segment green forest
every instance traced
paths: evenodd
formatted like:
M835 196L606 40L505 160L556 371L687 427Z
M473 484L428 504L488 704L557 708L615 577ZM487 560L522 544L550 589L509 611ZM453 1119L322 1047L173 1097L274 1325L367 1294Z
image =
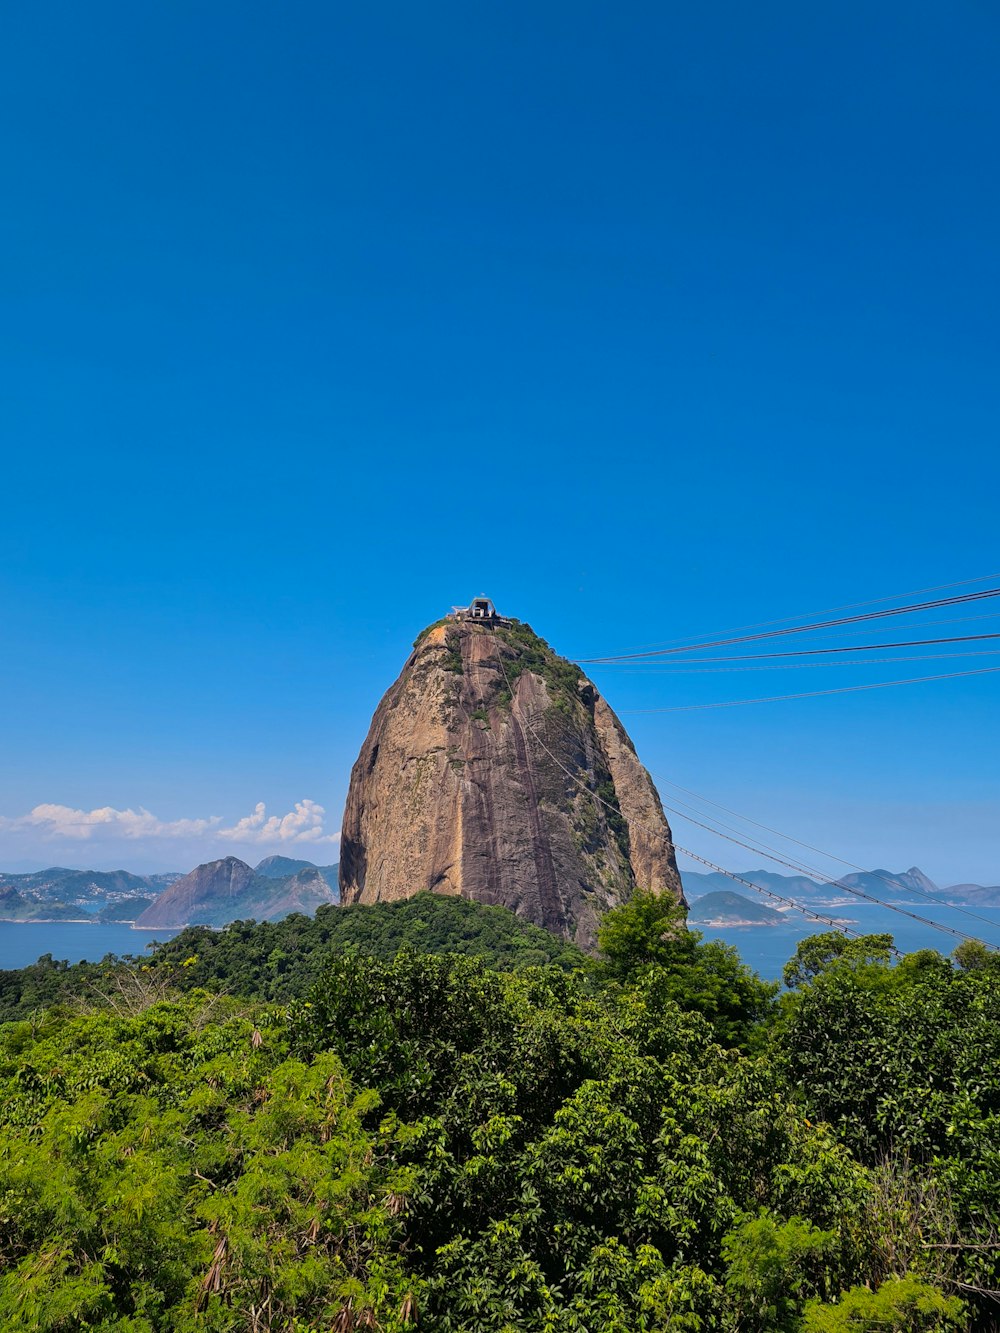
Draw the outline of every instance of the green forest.
M890 936L814 935L800 944L780 989L757 978L728 946L703 941L668 900L642 893L604 917L595 959L496 908L423 894L403 904L332 909L271 924L188 930L147 956L66 967L48 959L0 978L0 1329L132 1333L281 1333L428 1330L438 1333L870 1333L996 1329L1000 1302L1000 958L977 945L894 958Z

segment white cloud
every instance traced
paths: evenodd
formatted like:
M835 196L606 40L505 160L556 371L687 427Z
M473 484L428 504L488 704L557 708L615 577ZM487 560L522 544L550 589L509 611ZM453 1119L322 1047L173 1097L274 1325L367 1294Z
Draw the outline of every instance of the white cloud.
M327 834L324 829L325 807L307 799L296 803L294 810L284 815L267 816L264 802L258 802L252 814L240 819L233 826L223 827L222 816L164 821L142 807L137 810L102 807L87 811L50 803L38 805L26 815L0 818L0 830L24 833L33 832L46 840L65 840L70 841L205 838L257 844L331 844L339 841L339 833Z
M295 810L282 816L267 816L265 803L258 802L252 814L241 819L233 827L216 830L218 837L237 842L261 843L299 843L326 844L339 842L340 833L328 834L324 832L324 807L309 799L295 802Z
M223 821L217 816L201 819L186 819L164 822L144 808L119 810L107 806L86 811L57 804L42 804L35 807L29 814L13 818L0 818L0 829L19 831L33 830L46 836L71 840L90 840L95 837L135 839L150 837L183 837L207 834Z

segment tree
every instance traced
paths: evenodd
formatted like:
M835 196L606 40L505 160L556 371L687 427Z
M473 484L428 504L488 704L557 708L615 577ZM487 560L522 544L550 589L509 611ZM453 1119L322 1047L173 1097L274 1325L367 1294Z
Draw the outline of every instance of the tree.
M376 1138L361 1126L378 1095L355 1092L333 1054L305 1063L289 1058L282 1024L196 993L182 1001L154 1004L140 1014L49 1015L34 1032L26 1022L0 1028L0 1327L50 1333L95 1329L142 1333L230 1333L237 1328L287 1330L371 1319L389 1331L408 1324L415 1294L395 1243L411 1179L385 1156Z
M605 914L597 937L606 975L624 984L654 970L660 978L661 993L685 1010L699 1012L711 1022L719 1040L726 1045L750 1047L758 1037L760 1024L770 1015L778 986L764 982L740 961L737 950L718 941L703 942L701 934L686 927L684 908L666 895L638 890L629 901Z
M887 934L875 934L852 939L836 930L810 936L800 941L792 958L785 966L783 973L784 984L790 988L804 987L836 963L854 968L874 964L888 964L892 956L893 938Z

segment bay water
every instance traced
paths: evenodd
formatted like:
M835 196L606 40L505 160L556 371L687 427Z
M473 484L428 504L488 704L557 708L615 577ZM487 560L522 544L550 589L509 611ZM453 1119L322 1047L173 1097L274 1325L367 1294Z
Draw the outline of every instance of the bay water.
M171 939L180 932L172 929L138 930L127 924L69 921L65 922L0 922L0 970L10 970L28 966L47 952L57 960L98 962L108 953L119 955L143 955L151 941Z
M169 929L137 930L126 924L104 924L85 922L0 922L0 970L26 967L48 952L56 959L100 961L107 953L143 955L152 941L172 939L179 931ZM897 947L904 952L930 948L948 954L968 935L1000 948L1000 907L975 909L976 917L970 917L955 907L941 906L920 900L899 903L900 907L935 922L942 930L911 919L887 907L859 901L824 909L831 916L850 922L853 929L867 933L892 933ZM800 939L827 929L823 924L812 922L791 911L777 924L749 927L698 927L705 939L719 939L736 947L743 961L766 979L777 979Z
M922 900L901 902L893 905L934 922L936 927L916 921L888 907L859 900L849 904L817 909L832 917L849 923L851 929L866 934L892 934L897 949L905 953L930 948L947 955L968 936L1000 949L1000 907L976 907L974 917L957 907L940 905ZM780 922L772 925L747 927L697 927L705 939L719 939L736 947L743 961L768 980L780 979L784 965L793 955L800 939L831 929L824 924L811 921L790 910Z

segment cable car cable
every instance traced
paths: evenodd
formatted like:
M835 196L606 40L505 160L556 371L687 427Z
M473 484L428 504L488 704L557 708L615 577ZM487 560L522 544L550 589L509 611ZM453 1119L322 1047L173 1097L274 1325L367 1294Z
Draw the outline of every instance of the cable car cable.
M849 604L844 604L814 612L800 613L763 622L752 623L709 633L732 634L751 629L759 629L782 624L790 620L811 619L818 616L831 615L839 611L856 609L899 598L919 596L926 592L944 591L948 589L1000 578L1000 573L996 573L939 585L935 585ZM647 648L667 647L677 643L677 639L643 646ZM579 659L590 661L595 659Z
M865 933L842 921L825 915L778 894L714 863L674 842L673 846L676 851L710 868L714 871L763 895L785 904L800 913L812 919L829 925L841 933L856 938L864 938ZM897 958L903 958L902 952L892 945L889 951Z
M562 763L553 753L538 734L532 724L524 715L522 709L522 718L526 727L537 742L562 771L594 800L620 816L621 812L598 794L594 792L575 774ZM945 932L967 941L974 940L979 943L985 943L956 929L941 925L919 915L886 903L874 896L863 891L850 889L848 892L931 927ZM760 855L765 855L769 858L794 869L798 868L794 864L776 856L768 854L740 840L718 832L707 825L692 819L679 811L673 811L681 818L685 818L705 829L729 841L736 842ZM493 632L497 658L510 696L512 709L517 706L516 697L499 648L499 637L496 633L495 627L491 627ZM844 929L831 918L824 918L804 908L790 899L785 900L798 910L811 915L815 918L829 921L838 929ZM749 881L742 881L738 876L720 869L721 872L760 891L759 886L755 886ZM678 849L671 837L671 845L677 850L684 850L685 854L692 855L696 859L702 859L683 849ZM839 884L837 888L845 888ZM780 895L769 895L776 897Z
M728 659L689 659L666 666L650 665L647 670L628 664L608 664L621 666L623 675L630 674L648 678L653 675L677 676L693 674L726 674L771 671L792 671L810 669L863 668L875 665L917 662L943 662L987 656L995 657L1000 655L1000 649L967 652L936 654L926 654L829 662L810 662L776 663L727 667L687 666L687 662L721 662ZM739 657L728 660L739 661Z
M832 655L944 644L974 642L1000 639L1000 632L960 636L944 636L926 639L803 649L696 659L683 658L680 666L687 662L718 662L745 661L823 655ZM618 665L610 662L606 665Z
M995 673L1000 671L1000 667L988 667L965 671L925 676L894 681L878 682L781 695L705 703L648 708L625 708L618 710L623 713L656 714L724 708L753 704L812 698L823 696L887 688L894 686L948 680Z
M951 598L940 599L872 612L861 615L816 622L753 634L699 642L682 646L636 653L610 654L580 659L581 663L594 664L615 661L660 657L704 649L791 635L894 616L945 606L955 605L1000 596L1000 586Z
M753 825L781 838L862 873L869 874L881 880L889 887L895 887L899 884L878 870L868 871L864 867L793 837L732 810L657 774L657 783L675 788L742 821ZM960 905L951 903L915 886L908 890L935 904L961 913L991 926L997 925L995 921ZM741 831L716 821L735 832ZM843 887L838 879L833 882L838 886ZM698 813L697 807L688 807ZM677 802L683 806L687 803Z

